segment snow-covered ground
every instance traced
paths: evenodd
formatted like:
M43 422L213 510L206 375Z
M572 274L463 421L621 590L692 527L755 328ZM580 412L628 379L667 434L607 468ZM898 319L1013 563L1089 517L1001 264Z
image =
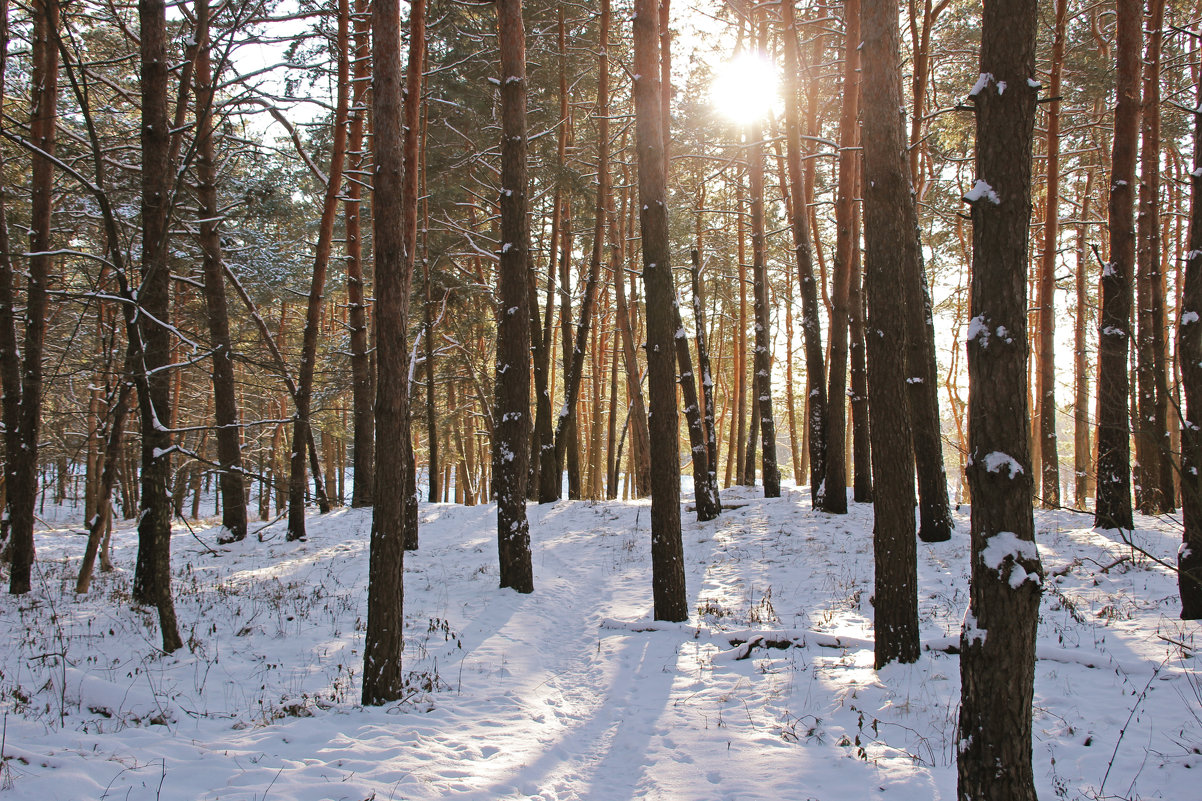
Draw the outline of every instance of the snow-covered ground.
M125 526L113 538L118 573L98 574L91 594L77 599L71 589L85 541L68 527L39 532L34 594L0 598L0 709L4 710L0 794L15 799L496 799L954 799L959 658L940 649L956 640L967 603L967 517L960 515L952 542L919 546L920 610L925 653L917 664L872 671L871 506L855 505L845 518L813 512L806 492L786 488L784 498L767 501L747 488L723 492L729 511L708 524L683 515L691 616L687 624L655 625L650 621L649 504L566 502L530 507L536 591L527 597L497 589L494 508L422 505L421 550L405 557L406 662L412 690L404 702L374 709L359 708L370 511L344 510L308 520L308 542L285 543L281 522L242 544L218 546L213 528L179 526L174 535L175 593L186 649L164 658L152 611L129 606L137 533ZM1040 797L1202 799L1202 681L1194 655L1202 643L1198 624L1178 621L1175 576L1110 533L1093 531L1087 515L1036 512L1038 540L1049 579L1043 601L1036 685L1034 758ZM1140 518L1139 546L1172 559L1181 535L1173 520ZM786 649L738 645L755 636L796 642Z

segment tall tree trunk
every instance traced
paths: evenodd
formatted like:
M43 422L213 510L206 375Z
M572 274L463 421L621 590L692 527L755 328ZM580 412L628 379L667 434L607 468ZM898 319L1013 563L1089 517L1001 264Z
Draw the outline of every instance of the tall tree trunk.
M716 415L714 389L709 349L701 272L700 252L694 249L691 254L692 301L699 372L701 376L701 399L703 403L702 422L707 459L708 491L712 495L709 501L715 508L715 514L721 513L721 501L717 476L718 470L718 450L715 419Z
M759 424L762 454L762 478L765 498L780 498L780 476L776 454L776 431L772 405L771 367L770 292L768 281L766 259L764 205L764 155L762 141L763 134L762 125L757 121L750 126L750 143L748 148L752 227L752 254L754 283L755 349L753 364L757 388L752 406Z
M349 102L349 11L344 8L346 0L340 0L338 39L337 94L329 175L326 184L306 313L301 356L297 380L296 407L290 461L289 503L287 540L305 539L305 492L308 487L306 476L306 456L316 457L311 422L311 404L326 277L333 243L334 223L338 205L347 147L347 122ZM330 510L320 470L315 465L312 470L316 499L323 514Z
M1046 193L1043 250L1041 255L1039 273L1039 322L1038 395L1040 412L1041 505L1045 508L1056 508L1060 505L1059 482L1059 459L1056 428L1055 367L1055 316L1054 311L1055 277L1059 235L1060 163L1060 95L1064 56L1067 0L1055 0L1055 29L1051 62L1047 126Z
M369 161L365 149L364 131L367 114L368 90L371 78L370 19L367 0L356 0L353 26L354 48L353 84L347 147L349 162L345 207L346 271L352 380L353 451L354 457L352 507L361 508L373 505L375 447L374 426L374 380L369 340L362 239L363 186L369 182Z
M36 155L32 158L29 261L25 308L24 358L22 362L16 336L14 271L6 222L3 226L3 264L0 268L0 330L0 364L6 446L5 475L10 556L11 560L9 590L12 595L30 592L32 567L35 556L33 529L41 421L43 370L42 361L46 324L47 288L52 262L50 241L52 228L54 167L51 159L55 152L57 125L59 0L42 0L34 4L31 83L33 90L30 138L47 156ZM4 38L7 45L7 7L5 3Z
M1174 498L1170 442L1168 436L1168 391L1165 358L1165 310L1161 268L1160 191L1160 80L1162 30L1164 19L1164 0L1149 0L1147 21L1148 39L1143 65L1143 92L1141 122L1141 178L1138 197L1137 282L1138 297L1137 338L1138 427L1136 431L1136 494L1142 513L1155 514L1171 509Z
M417 251L417 227L419 190L423 65L426 43L425 17L427 0L411 0L409 19L409 49L404 100L403 191L401 217L403 238L401 284L402 319L408 322L410 293ZM404 530L404 546L406 550L415 550L419 547L418 496L416 484L416 466L411 433L412 409L412 379L407 376L402 404L402 436L399 443L406 459L404 498L405 525Z
M380 705L400 698L404 688L402 668L404 532L405 518L406 458L398 443L407 433L404 427L408 369L405 340L403 231L396 223L401 218L404 183L402 86L399 0L378 0L372 3L373 220L376 299L376 440L384 445L376 453L373 519L370 540L367 628L365 638L362 701L365 705Z
M425 342L425 374L426 426L429 455L429 478L427 499L430 504L439 502L441 490L439 478L442 463L435 394L436 380L434 365L436 348L433 339L434 320L431 292L432 266L427 259L424 268L425 300L423 305Z
M625 261L620 220L615 220L611 228L611 244L614 254L612 262L619 330L627 379L627 395L631 408L629 414L631 433L631 457L635 466L634 497L644 497L650 490L651 474L648 420L635 344L630 310L626 298L624 273ZM626 203L624 199L622 206L624 215Z
M1178 552L1179 589L1182 606L1180 618L1188 620L1202 619L1202 471L1202 424L1194 421L1202 419L1202 111L1194 111L1194 169L1191 173L1191 209L1188 250L1181 297L1178 335L1181 382L1185 397L1184 418L1181 437L1182 445L1181 496L1183 512L1183 543ZM1198 87L1197 102L1202 109L1202 86Z
M1131 493L1128 350L1130 343L1130 325L1135 248L1133 210L1140 96L1139 87L1142 13L1140 0L1117 0L1116 42L1117 71L1109 207L1110 260L1103 270L1098 357L1098 447L1095 525L1101 528L1133 528Z
M859 243L861 228L860 204L853 205L853 246L851 272L849 277L850 391L849 403L852 415L853 437L853 499L860 503L872 502L872 479L871 442L864 317L865 309L862 281L862 256ZM857 195L861 194L860 180L857 175Z
M801 124L799 98L800 61L798 35L795 18L794 0L785 0L781 7L785 31L784 42L786 86L786 122L788 171L794 197L791 226L802 297L802 325L806 358L806 375L809 388L807 422L810 474L811 502L816 509L822 506L826 475L827 444L826 439L827 399L826 380L817 287L814 275L808 212L802 167Z
M907 394L909 399L920 507L919 538L925 542L949 541L954 524L951 516L944 465L938 398L937 370L932 302L925 278L917 220L917 212L912 197L905 210L914 222L905 265L907 272L903 285L906 292L907 323L910 331L906 355L907 379Z
M495 386L496 402L493 447L493 488L497 504L497 526L501 585L526 594L534 590L525 494L528 466L530 372L529 359L530 325L527 273L529 266L529 223L527 215L527 163L525 40L521 0L497 0L500 49L502 134L501 151L501 242L498 296L499 305Z
M168 64L165 6L162 0L139 0L141 68L142 128L141 132L142 281L137 300L145 313L138 315L140 334L144 347L142 363L146 376L139 394L141 421L141 474L139 546L133 593L135 601L156 605L158 611L164 651L170 653L182 646L171 593L170 550L172 508L167 486L171 472L172 432L162 424L169 419L171 374L167 369L171 360L171 338L166 323L169 319L169 282L168 247L171 181L169 121L167 111Z
M598 146L597 166L598 184L595 208L593 239L588 273L581 302L580 318L570 355L565 353L564 374L564 400L555 429L555 470L554 481L544 480L540 489L540 503L558 500L561 495L561 478L564 461L573 443L578 443L577 408L590 329L596 304L606 230L606 215L610 195L609 152L608 28L610 16L608 0L602 0L599 51L597 114L598 126ZM579 496L580 471L577 463L575 482ZM564 302L560 312L566 315L571 305ZM563 16L560 8L560 31L563 36ZM569 487L574 482L570 474Z
M204 293L213 348L212 369L218 460L221 471L219 480L222 502L222 525L225 530L218 540L228 542L245 540L247 530L246 485L241 459L241 438L224 279L223 257L218 226L221 214L218 201L213 119L215 98L213 88L216 78L211 62L211 47L208 0L196 0L196 40L198 46L197 59L194 71L197 126L196 137L200 241L203 253Z
M857 233L853 226L853 215L856 169L859 152L857 148L857 125L859 110L859 73L860 13L859 0L847 0L844 4L845 37L842 94L843 98L839 132L838 181L835 209L837 236L833 270L832 315L830 327L830 366L827 398L826 439L828 443L823 510L831 513L844 514L847 510L846 484L847 474L843 444L846 437L846 404L850 280L853 240Z
M867 343L874 490L875 616L875 663L878 668L892 661L915 662L919 654L917 602L917 560L914 536L914 497L913 450L906 388L907 366L897 355L905 352L912 330L908 325L907 296L897 288L912 277L905 264L908 246L916 245L914 220L904 210L913 210L901 102L897 0L867 0L862 4L863 124L865 186L864 197L866 258L865 279L871 335Z
M1092 196L1093 170L1087 169L1079 205L1081 222L1077 225L1076 240L1076 315L1074 335L1074 502L1078 509L1085 510L1089 493L1089 476L1092 459L1091 440L1089 428L1089 375L1086 333L1091 307L1088 295L1088 265L1090 261L1086 245L1086 232Z
M683 621L688 617L679 499L680 480L672 308L674 293L669 251L669 238L661 108L666 99L660 77L656 0L636 0L633 23L634 59L634 88L638 181L646 309L650 408L651 462L651 521L654 616L657 620Z
M1026 328L1028 243L1031 212L1031 156L1038 84L1034 84L1037 0L985 0L979 81L971 96L976 108L977 181L970 195L973 235L971 322L968 334L970 481L972 490L970 603L961 637L962 700L959 719L958 794L961 799L1020 801L1036 799L1032 763L1032 712L1036 635L1043 572L1036 547L1032 510L1033 479L1028 445Z

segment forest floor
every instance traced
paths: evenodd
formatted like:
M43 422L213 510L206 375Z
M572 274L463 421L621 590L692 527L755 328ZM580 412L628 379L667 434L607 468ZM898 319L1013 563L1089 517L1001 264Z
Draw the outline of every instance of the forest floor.
M33 594L0 597L0 796L16 799L289 799L300 801L335 799L798 799L954 799L956 724L960 687L958 656L942 650L957 641L967 603L967 510L961 510L951 542L919 546L920 612L924 652L917 664L872 670L871 506L856 504L842 517L811 511L807 492L787 487L779 500L742 487L722 493L732 509L708 524L683 515L691 618L683 625L651 622L648 502L566 502L530 507L536 591L528 597L497 588L494 508L422 504L421 550L405 557L407 699L380 709L359 706L371 510L342 510L308 519L308 541L286 543L281 521L241 544L218 546L214 526L178 526L173 541L177 607L186 647L173 656L161 655L155 615L129 603L137 533L125 522L113 537L114 573L98 574L90 594L77 598L72 591L85 540L68 516L39 532ZM1094 531L1086 514L1036 511L1036 527L1047 580L1041 609L1032 744L1040 798L1198 799L1202 762L1202 630L1179 620L1175 575L1112 532ZM1180 524L1167 518L1140 518L1133 538L1139 549L1174 563ZM787 648L738 645L760 635Z

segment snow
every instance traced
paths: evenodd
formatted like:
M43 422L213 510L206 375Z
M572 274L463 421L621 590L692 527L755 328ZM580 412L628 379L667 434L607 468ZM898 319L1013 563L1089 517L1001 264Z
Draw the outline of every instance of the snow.
M986 88L989 82L993 81L993 75L990 73L980 73L976 82L970 91L968 97L975 97Z
M1017 460L1008 454L997 451L988 453L983 460L986 471L993 473L1001 473L1006 472L1012 478L1023 474L1023 469Z
M989 183L982 179L978 178L971 189L963 196L963 200L969 203L973 203L985 198L995 205L1000 205L1000 199Z
M172 573L185 649L163 657L153 613L128 603L138 536L132 522L118 523L113 542L114 573L97 573L90 595L71 592L86 538L75 536L83 510L46 510L31 595L0 597L0 709L6 714L0 781L6 801L115 798L213 801L217 799L515 799L621 801L632 799L955 799L960 636L984 639L982 624L968 613L968 537L919 546L919 620L923 650L917 663L872 670L872 506L849 502L849 515L812 511L807 491L786 484L781 499L764 500L756 487L723 490L726 512L706 524L682 514L690 619L678 624L651 620L649 502L564 501L528 507L536 592L526 596L497 588L495 506L420 505L422 549L405 556L406 700L379 708L359 707L370 509L309 516L306 542L285 542L283 522L253 524L247 542L218 545L219 519L182 524L174 532ZM1036 787L1042 797L1194 798L1202 745L1197 622L1179 621L1175 574L1131 547L1122 537L1168 562L1177 551L1181 529L1171 520L1137 516L1135 532L1097 531L1086 513L1035 510L1038 551L1047 570L1036 653L1033 750ZM996 533L984 549L989 566L1034 554L1034 545ZM956 513L957 531L969 531L965 506Z
M1034 542L1020 539L1015 532L1005 531L1000 531L986 538L985 545L980 554L982 562L986 567L1000 571L1007 559L1016 562L1023 560L1035 560L1039 557L1037 547Z
M1187 325L1193 323L1198 322L1200 318L1198 313L1194 311L1189 311L1182 314L1180 320L1181 325Z

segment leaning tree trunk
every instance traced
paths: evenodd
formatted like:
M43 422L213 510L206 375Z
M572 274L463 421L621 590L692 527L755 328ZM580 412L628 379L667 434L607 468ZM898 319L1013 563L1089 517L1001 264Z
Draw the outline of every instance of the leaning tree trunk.
M1182 387L1185 395L1184 422L1182 428L1182 456L1181 489L1184 528L1183 543L1178 553L1179 587L1182 603L1181 618L1191 620L1202 619L1202 478L1202 423L1194 421L1202 419L1202 111L1196 111L1194 118L1194 154L1195 168L1191 175L1191 207L1189 246L1184 275L1178 332ZM1197 101L1202 109L1202 87L1199 88Z
M1035 541L1032 508L1033 479L1029 449L1027 402L1027 275L1029 226L1031 214L1031 155L1038 84L1034 82L1037 0L985 0L979 80L971 96L976 108L977 180L968 196L973 222L971 321L968 333L970 486L972 497L970 602L961 636L962 699L959 719L960 743L957 762L959 798L986 801L1036 801L1032 762L1032 712L1036 635L1043 573Z
M633 23L634 59L634 90L638 168L638 187L646 310L650 411L652 511L651 520L654 617L658 620L682 621L688 618L679 500L680 484L672 305L675 299L669 252L669 238L661 108L666 99L660 79L656 0L636 0Z
M571 445L578 443L577 424L577 408L590 330L596 304L606 230L606 219L611 181L609 169L608 25L610 16L608 0L603 0L601 11L602 24L600 34L597 110L598 128L598 143L597 168L598 184L595 208L593 238L588 273L581 302L580 318L570 356L564 363L564 402L558 417L554 435L555 467L553 475L544 477L540 487L539 502L557 501L561 496L563 464ZM565 317L571 305L565 302L560 310ZM579 489L579 468L577 464L575 483ZM563 31L562 10L559 23Z
M795 200L792 205L791 227L802 296L802 319L808 387L807 422L810 474L811 503L815 507L822 506L825 481L827 445L825 432L827 413L826 376L817 290L814 274L807 206L803 186L800 105L800 64L798 34L795 19L794 0L785 0L781 7L785 33L784 39L785 71L787 77L786 106L787 158L789 178Z
M170 653L182 646L171 592L170 549L172 507L167 487L171 473L172 432L161 423L170 419L171 344L168 327L170 281L168 255L171 180L169 121L167 111L168 64L165 6L162 0L139 0L142 119L141 137L142 283L136 298L145 313L138 315L140 337L144 345L139 369L145 372L145 380L138 383L141 426L141 475L139 545L133 592L136 601L155 605L158 609L164 651Z
M1054 303L1056 260L1059 236L1060 160L1060 95L1065 45L1065 30L1068 0L1055 0L1055 31L1051 61L1047 126L1046 191L1043 249L1039 269L1039 314L1038 395L1040 412L1041 505L1045 508L1056 508L1060 505L1059 484L1059 462L1056 426L1055 369L1055 324Z
M347 20L350 12L344 9L339 13L337 94L329 175L326 184L308 300L297 383L296 404L290 468L287 540L297 540L305 538L305 494L308 484L306 477L306 457L312 445L311 404L326 277L333 243L335 217L338 205L346 152L350 76L349 69ZM330 510L319 469L312 470L316 496L322 513Z
M373 223L376 299L376 440L387 445L377 450L372 528L370 538L367 627L365 637L362 700L365 705L380 705L400 698L405 688L402 668L403 587L406 463L404 451L396 445L405 434L402 403L408 382L402 288L403 234L399 225L403 192L403 127L399 0L377 0L371 4L372 12Z
M501 191L499 201L502 243L499 266L495 431L493 442L493 484L497 507L497 528L501 586L527 593L534 591L525 493L528 465L530 429L529 300L526 275L529 268L529 224L527 214L527 143L525 41L521 0L498 0L498 26L500 46L502 135Z
M869 312L867 354L874 491L875 617L875 663L878 668L891 661L915 662L919 655L916 546L914 534L914 490L913 455L906 389L907 367L898 354L905 354L909 332L905 295L897 287L911 278L904 265L908 245L915 242L913 219L902 213L907 207L913 210L901 98L897 0L867 0L863 4L862 78L864 163L865 285Z
M200 209L199 237L203 254L204 293L213 348L212 369L218 460L221 469L220 481L223 533L218 541L232 542L245 539L247 531L246 484L241 461L241 438L224 278L223 257L219 231L220 211L218 201L213 122L215 77L211 62L211 47L208 0L196 0L196 39L198 50L194 72L197 125L196 143L197 153L198 201Z
M1095 525L1101 528L1133 528L1131 494L1128 350L1130 341L1132 290L1131 285L1135 253L1133 209L1139 110L1140 45L1142 13L1139 0L1118 0L1116 30L1117 82L1109 202L1110 259L1102 273L1097 387L1098 399L1097 441L1098 445Z
M839 131L838 184L835 208L837 238L833 270L832 315L829 335L831 348L826 426L826 439L828 443L825 491L823 497L823 511L840 514L847 513L847 467L845 458L847 365L849 322L848 304L853 252L853 239L858 233L854 227L854 186L859 152L856 148L859 108L859 63L860 13L859 0L846 0L844 7L845 38L842 93L843 97Z
M695 338L698 354L698 368L701 375L702 400L704 404L703 421L710 484L714 502L720 514L721 506L719 486L717 477L719 456L716 431L716 417L714 393L714 384L711 367L701 274L700 252L695 250L691 254L692 262L691 277L693 294L692 300L695 330Z

